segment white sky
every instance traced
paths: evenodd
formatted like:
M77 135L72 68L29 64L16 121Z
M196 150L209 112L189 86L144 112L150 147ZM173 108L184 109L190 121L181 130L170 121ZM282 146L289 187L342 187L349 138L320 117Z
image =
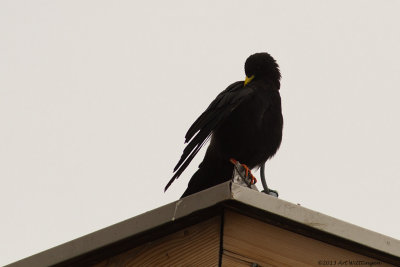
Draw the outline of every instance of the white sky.
M283 78L281 91L285 123L283 143L279 152L267 165L267 180L271 187L278 190L281 198L346 221L400 239L400 219L398 209L400 198L400 119L400 51L400 1L262 1L135 1L4 1L0 1L0 207L2 215L0 222L0 265L12 262L168 203L179 198L205 153L200 154L178 181L164 195L163 190L183 149L184 134L190 125L217 95L231 83L244 78L243 64L248 55L266 50L280 63Z

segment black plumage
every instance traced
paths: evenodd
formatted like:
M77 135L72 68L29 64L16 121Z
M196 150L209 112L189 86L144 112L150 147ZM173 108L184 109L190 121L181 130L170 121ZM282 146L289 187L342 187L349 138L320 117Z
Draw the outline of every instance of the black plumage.
M165 188L165 190L178 178L201 148L211 136L211 141L204 158L197 171L192 177L182 197L195 193L231 179L233 170L233 165L229 160L233 158L241 163L246 164L250 169L258 167L274 155L280 146L282 138L283 119L281 109L281 100L279 92L281 77L278 64L268 53L257 53L250 56L245 63L246 80L233 83L219 94L216 98L194 123L189 129L185 137L185 143L189 142L185 149L178 163L175 167L173 176Z

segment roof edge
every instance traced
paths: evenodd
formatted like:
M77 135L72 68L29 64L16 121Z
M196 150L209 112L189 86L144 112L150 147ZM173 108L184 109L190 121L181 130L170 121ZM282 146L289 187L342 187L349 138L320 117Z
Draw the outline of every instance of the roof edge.
M395 239L331 217L323 214L266 194L230 182L226 182L142 214L81 237L7 265L9 267L42 266L52 266L85 255L91 252L109 247L113 244L145 234L166 225L170 226L178 224L174 221L182 222L200 212L224 206L229 207L226 203L237 203L244 207L253 208L248 210L258 211L263 214L272 214L304 226L311 229L352 242L395 257L400 257L400 241ZM202 213L202 217L210 216L216 213Z

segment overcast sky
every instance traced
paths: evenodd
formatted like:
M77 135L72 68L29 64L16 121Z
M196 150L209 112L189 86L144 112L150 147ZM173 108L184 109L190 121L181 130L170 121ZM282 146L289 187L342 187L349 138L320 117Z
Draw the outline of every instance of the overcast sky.
M281 91L285 124L281 149L267 165L268 184L280 192L280 198L392 237L400 239L399 195L400 183L400 92L400 29L400 1L282 1L106 1L36 1L2 0L0 4L0 210L0 265L12 262L137 215L178 199L204 155L204 150L165 194L163 190L183 149L184 134L191 124L217 95L231 83L244 78L243 63L251 53L267 51L279 62L282 75Z

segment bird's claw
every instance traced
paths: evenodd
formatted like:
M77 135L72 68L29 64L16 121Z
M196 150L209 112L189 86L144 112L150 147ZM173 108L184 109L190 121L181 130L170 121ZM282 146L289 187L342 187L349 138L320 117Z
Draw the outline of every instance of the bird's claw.
M255 184L256 182L257 184L257 180L255 177L251 172L250 168L245 164L241 164L236 160L232 158L231 157L230 161L233 165L234 164L237 169L237 170L240 175L242 170L238 169L240 165L244 170L244 177L242 177L249 185L250 186ZM247 182L248 179L250 179L250 182Z
M278 197L279 197L278 191L270 189L267 190L269 191L264 190L260 191L267 194L271 196Z

